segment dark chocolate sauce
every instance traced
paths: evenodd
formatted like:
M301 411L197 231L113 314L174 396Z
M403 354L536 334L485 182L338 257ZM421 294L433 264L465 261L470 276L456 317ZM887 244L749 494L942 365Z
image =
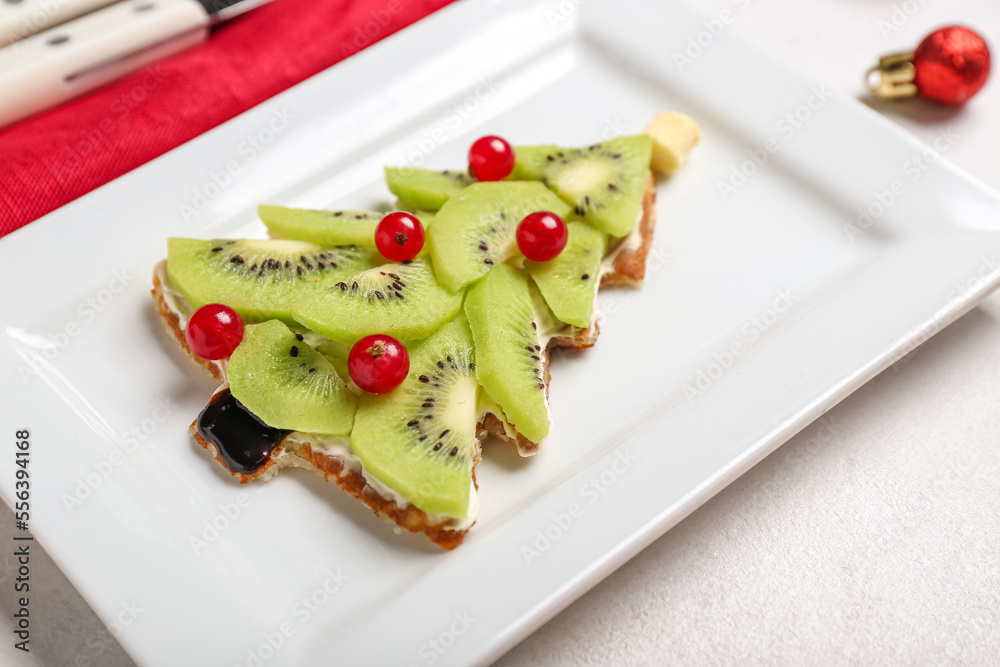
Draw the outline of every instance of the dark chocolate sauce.
M274 450L291 431L270 427L247 409L234 397L228 388L215 395L198 417L197 430L201 437L215 446L219 456L232 473L253 474L269 461Z

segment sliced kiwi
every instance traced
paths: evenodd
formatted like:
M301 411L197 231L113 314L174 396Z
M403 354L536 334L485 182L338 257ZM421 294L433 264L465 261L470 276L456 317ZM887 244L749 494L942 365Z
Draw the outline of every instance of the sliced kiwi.
M321 354L305 343L303 335L294 333L278 319L264 322L247 326L243 339L230 358L227 373L233 395L254 414L271 427L323 434L348 435L351 431L358 402L332 364Z
M433 335L409 347L410 373L400 386L385 395L362 395L351 438L351 445L367 471L423 511L455 517L466 516L468 509L473 468L478 455L475 435L477 418L477 384L471 332L463 316L441 327Z
M543 295L547 304L560 321L584 328L589 327L593 305L600 279L601 262L607 247L608 236L583 222L575 221L567 224L568 234L567 244L560 254L551 260L544 262L525 261L525 267Z
M195 309L208 303L220 303L230 306L251 322L277 318L292 325L291 306L299 298L332 285L380 262L381 256L372 248L348 246L326 248L307 242L287 240L236 240L230 239L202 240L171 237L168 241L168 275L172 283Z
M339 282L332 287L297 302L292 310L292 315L300 324L335 341L352 343L369 334L384 333L405 341L417 340L428 336L443 323L453 318L461 308L462 294L443 289L435 279L434 273L426 259L419 257L408 264L391 263L366 270Z
M350 245L373 246L376 226L385 214L368 211L340 210L332 211L288 208L280 206L261 205L257 208L259 216L272 235L281 238L301 240L327 246Z
M651 138L644 134L616 138L584 148L562 148L551 146L515 147L515 173L523 178L541 181L572 207L575 213L598 229L615 236L624 236L631 231L638 219L650 165L652 147Z
M378 224L387 213L374 211L298 209L267 205L259 205L258 210L259 216L273 237L306 241L327 246L355 245L372 247L375 243L375 232ZM436 212L414 209L399 201L396 209L413 213L421 222L425 230L435 216Z
M432 215L436 214L436 211L428 211L421 209L413 204L397 197L393 205L394 210L399 210L404 211L420 216L421 213Z
M543 376L542 351L535 324L528 278L525 273L508 265L499 265L471 287L466 299L465 308L474 339L477 358L476 375L483 388L502 408L508 421L514 425L520 433L536 444L548 434L550 423Z
M385 167L385 177L390 191L405 202L418 209L437 210L451 197L456 195L473 182L469 176L461 171L449 170L440 171L410 167Z
M515 148L515 164L513 170L506 180L542 180L545 172L551 162L547 157L565 149L555 145L537 145L533 146L520 146Z
M428 234L429 243L436 273L440 282L448 289L456 290L482 276L493 266L500 264L518 253L516 238L517 226L526 215L538 211L549 211L563 218L569 214L571 208L540 183L523 181L519 182L484 182L471 185L459 195L449 200L438 213Z
M397 198L394 206L394 210L406 211L413 214L420 220L426 231L426 229L436 216L437 211L423 210L406 201Z
M426 232L427 229L433 220L436 218L437 212L431 211L416 210L411 212L419 219Z

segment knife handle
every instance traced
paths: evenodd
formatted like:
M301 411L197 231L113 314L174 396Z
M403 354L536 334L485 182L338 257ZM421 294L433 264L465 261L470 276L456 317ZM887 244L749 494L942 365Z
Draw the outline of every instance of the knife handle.
M0 0L0 48L42 31L56 26L110 4L116 0Z
M102 9L58 27L42 32L0 49L0 128L95 88L123 75L204 40L208 33L209 17L203 6L194 0L130 0Z

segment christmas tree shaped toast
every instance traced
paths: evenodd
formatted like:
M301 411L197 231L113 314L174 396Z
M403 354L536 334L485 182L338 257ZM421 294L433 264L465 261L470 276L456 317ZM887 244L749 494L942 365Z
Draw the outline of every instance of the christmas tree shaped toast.
M550 351L557 347L586 348L595 344L599 333L595 300L600 285L640 285L655 226L655 181L650 168L665 172L680 166L699 137L693 121L678 114L662 114L640 135L620 137L587 147L511 146L498 137L484 137L471 146L469 172L387 167L386 180L400 210L388 213L350 210L322 211L263 205L258 212L272 239L169 239L167 258L154 269L152 294L164 326L192 360L221 383L191 428L196 440L240 482L264 481L289 465L315 470L399 528L422 533L446 550L460 545L479 510L475 471L482 441L491 435L513 444L524 457L538 453L554 429L548 407Z

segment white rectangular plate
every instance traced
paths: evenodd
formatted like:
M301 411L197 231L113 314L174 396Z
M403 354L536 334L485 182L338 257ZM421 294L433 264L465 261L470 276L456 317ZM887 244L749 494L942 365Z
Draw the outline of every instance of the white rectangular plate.
M972 306L1000 281L1000 198L862 106L800 79L675 2L593 1L585 4L477 3L450 7L0 241L4 384L0 392L7 443L17 427L32 429L33 531L104 620L116 625L126 603L143 609L118 638L143 665L473 664L488 663L850 392ZM522 461L505 445L489 442L479 472L482 515L461 549L443 554L420 536L397 536L362 506L313 474L293 470L262 486L238 487L191 439L186 429L213 389L164 336L148 295L149 275L169 236L263 235L254 213L257 202L366 208L390 202L380 176L384 163L460 167L471 139L492 132L518 143L586 144L613 134L639 132L655 113L675 108L699 119L704 137L689 166L660 184L657 233L646 284L638 291L602 291L600 344L584 353L556 355L552 370L553 433L546 451ZM8 461L0 485L8 504L14 497Z

